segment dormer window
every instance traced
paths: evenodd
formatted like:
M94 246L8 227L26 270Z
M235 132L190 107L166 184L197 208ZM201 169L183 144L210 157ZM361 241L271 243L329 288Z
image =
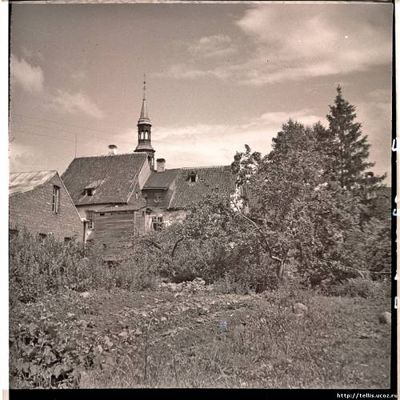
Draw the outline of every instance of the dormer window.
M83 194L87 196L93 196L96 190L104 181L104 179L100 179L102 180L97 180L90 183L84 188Z
M188 175L188 179L187 179L189 183L194 183L196 182L198 177L196 173L193 171Z
M161 200L161 195L159 194L155 194L154 199L154 203L159 203Z

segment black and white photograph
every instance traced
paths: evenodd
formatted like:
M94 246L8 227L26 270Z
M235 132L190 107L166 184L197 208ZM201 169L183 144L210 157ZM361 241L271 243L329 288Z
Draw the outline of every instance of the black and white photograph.
M397 398L396 295L396 150L395 117L394 2L267 2L111 1L39 2L17 1L9 4L8 191L9 379L10 395L51 392L75 394L67 389L262 389L265 395L279 394L276 389L294 389L293 396L306 389L322 389L326 398Z

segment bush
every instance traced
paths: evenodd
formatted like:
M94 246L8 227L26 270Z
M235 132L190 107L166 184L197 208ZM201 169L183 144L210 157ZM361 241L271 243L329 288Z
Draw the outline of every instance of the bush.
M362 278L355 278L349 279L343 283L331 286L328 290L328 295L335 296L360 297L367 298L377 298L386 297L390 296L390 285L385 282L380 282Z
M80 292L100 288L110 289L117 286L134 287L133 281L139 281L144 279L139 270L135 272L129 271L128 265L122 265L119 269L108 267L102 260L96 246L85 246L81 243L73 241L68 243L60 242L51 236L41 240L25 230L20 230L19 234L11 239L9 248L10 256L9 268L11 301L34 302L40 297L47 293L53 293L68 289ZM144 285L139 283L139 287Z
M19 300L23 302L35 301L41 294L55 292L62 288L68 288L80 291L86 290L91 285L93 264L97 263L93 255L89 258L89 250L83 248L82 244L74 241L67 243L60 242L50 236L42 241L25 230L21 230L19 234L11 239L9 248L10 258L9 270L11 295L12 300Z

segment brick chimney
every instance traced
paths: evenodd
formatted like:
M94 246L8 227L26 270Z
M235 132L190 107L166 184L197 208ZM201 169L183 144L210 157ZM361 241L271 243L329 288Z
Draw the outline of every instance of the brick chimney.
M166 162L164 158L159 158L156 160L157 164L157 172L164 172L165 170L165 164Z
M116 145L111 144L111 145L108 146L109 152L108 154L111 155L116 155L117 153L117 149L118 149Z

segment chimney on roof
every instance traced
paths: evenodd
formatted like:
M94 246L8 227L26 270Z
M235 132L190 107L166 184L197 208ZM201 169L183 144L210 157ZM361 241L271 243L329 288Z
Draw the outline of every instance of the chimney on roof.
M107 154L112 155L116 155L117 153L117 149L118 149L116 145L111 144L111 145L108 146L109 150L109 153Z
M155 161L157 162L157 172L164 172L165 170L165 164L166 162L164 158L159 158Z

